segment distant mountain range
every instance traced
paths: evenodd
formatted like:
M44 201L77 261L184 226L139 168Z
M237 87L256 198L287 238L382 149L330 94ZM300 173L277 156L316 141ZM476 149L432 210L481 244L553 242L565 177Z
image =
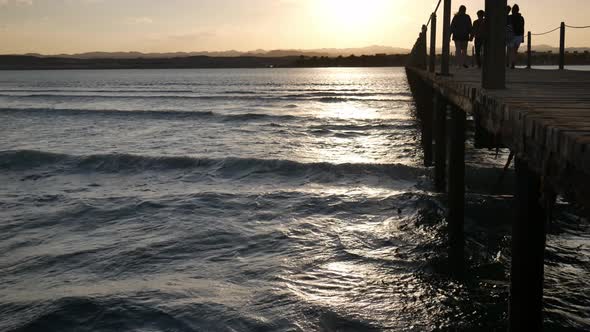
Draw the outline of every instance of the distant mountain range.
M333 48L311 49L304 50L300 49L295 49L265 50L259 49L246 52L242 52L233 50L216 52L210 52L206 51L198 52L180 52L158 53L124 52L91 52L75 54L63 54L49 55L30 53L24 55L39 57L52 57L82 59L118 59L157 58L177 58L195 56L224 57L240 57L245 56L252 57L267 57L271 58L281 57L298 56L302 55L310 57L317 56L326 56L330 57L356 55L356 56L382 54L405 54L409 53L410 49L374 45L360 48Z
M320 57L324 56L331 57L356 55L357 56L365 55L386 54L390 55L399 54L406 54L410 52L410 49L395 47L375 45L371 46L356 48L332 48L310 49L289 49L267 50L260 49L244 52L233 50L223 51L179 52L155 53L129 52L90 52L74 54L60 54L50 55L34 53L29 53L24 55L44 58L49 57L53 57L77 59L132 59L143 58L147 59L180 58L194 56L223 57L266 57L271 58L301 56L311 57L315 56ZM549 52L558 53L560 48L542 44L532 46L533 51L542 52ZM590 51L590 47L568 47L565 51L582 53L585 51ZM523 51L526 46L523 45L520 50ZM437 52L442 51L437 48Z

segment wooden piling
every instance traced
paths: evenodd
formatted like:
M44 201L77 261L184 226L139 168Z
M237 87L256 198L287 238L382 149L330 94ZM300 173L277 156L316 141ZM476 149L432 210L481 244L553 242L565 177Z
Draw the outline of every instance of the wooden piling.
M507 0L485 0L486 24L486 39L484 59L482 71L482 87L486 89L505 89L506 74L505 70L506 60L506 46L505 42L506 16L506 12Z
M449 234L450 254L449 256L454 272L461 272L463 264L464 254L464 234L463 230L464 226L465 188L465 141L466 113L452 104L449 108L448 133L448 175L448 212L447 217Z
M424 154L424 167L431 167L433 164L433 156L434 152L433 141L433 127L434 123L433 114L433 106L434 98L433 96L434 90L424 85L425 95L424 108L422 114L422 139Z
M509 327L511 331L541 331L543 327L543 276L547 221L556 193L571 193L573 198L586 207L590 206L590 190L584 184L590 182L589 159L590 144L587 111L590 107L585 93L590 85L590 76L586 72L529 70L512 72L509 76L510 89L499 94L488 90L506 88L505 49L506 0L486 0L487 23L485 28L489 37L486 43L482 77L475 71L456 70L452 77L432 73L412 66L407 68L409 81L425 82L433 92L432 114L435 143L434 154L436 191L448 193L448 223L450 247L451 272L464 272L464 236L463 232L465 207L465 113L472 113L480 129L475 141L495 147L507 146L516 154L516 216L513 224L511 273L509 307ZM442 74L449 74L449 41L450 0L445 2L445 21L443 25L443 39ZM565 26L562 22L560 37L560 70L565 68ZM527 46L527 68L532 66L532 35L529 31ZM451 103L450 120L446 118ZM412 50L412 58L418 53ZM543 179L538 174L542 169ZM426 135L423 139L431 142Z
M420 37L419 51L420 53L420 68L424 70L427 70L428 66L428 52L427 43L428 39L427 34L428 29L426 25L423 25Z
M564 70L565 64L565 23L561 21L560 30L560 45L559 64L559 68L560 70Z
M430 34L430 43L429 66L429 71L433 74L436 70L436 41L437 21L437 17L436 13L432 13L431 17Z
M531 69L532 65L532 34L529 30L527 37L527 69Z
M442 39L443 43L442 47L441 70L441 74L447 76L450 74L450 34L451 12L451 0L444 0L443 30L443 37Z
M438 192L444 192L446 185L446 126L447 102L435 91L433 99L434 125L435 147L435 190Z
M544 256L546 236L545 222L546 218L546 213L541 202L541 177L531 169L526 160L517 157L515 162L516 176L516 218L513 224L511 275L509 309L509 323L510 331L541 331L543 326L542 309Z

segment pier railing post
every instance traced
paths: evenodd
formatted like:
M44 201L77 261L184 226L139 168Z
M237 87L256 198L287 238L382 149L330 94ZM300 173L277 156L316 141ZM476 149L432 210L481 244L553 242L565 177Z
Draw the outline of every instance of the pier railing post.
M527 37L527 69L531 69L532 63L532 47L531 49L532 41L532 34L529 30Z
M437 21L437 17L436 13L432 13L431 17L431 21L430 30L431 28L430 38L429 71L433 74L436 70L436 39Z
M444 0L443 32L442 42L443 42L442 48L441 71L441 75L449 75L450 71L450 34L451 12L451 0Z
M444 192L446 185L446 125L447 103L445 99L435 91L433 100L434 124L435 148L435 190L438 192Z
M560 44L559 65L559 70L563 70L565 66L565 23L561 21L560 30Z
M428 38L427 37L427 33L428 29L426 25L423 25L422 28L421 32L419 48L420 62L420 68L424 70L427 70L428 66L428 53L427 42Z
M465 197L465 143L466 113L454 105L450 105L450 119L448 129L448 137L449 141L447 149L448 149L448 213L447 218L448 222L450 250L449 257L454 273L461 274L463 266L464 254L464 219Z
M506 45L505 41L506 31L506 12L507 0L485 0L486 24L486 42L484 50L484 62L482 72L482 87L486 89L504 89L506 81Z
M513 224L512 239L512 252L509 309L509 331L542 331L543 322L542 313L544 255L546 236L546 212L541 203L541 177L532 170L526 160L517 157L515 162L516 178L516 208L517 214Z

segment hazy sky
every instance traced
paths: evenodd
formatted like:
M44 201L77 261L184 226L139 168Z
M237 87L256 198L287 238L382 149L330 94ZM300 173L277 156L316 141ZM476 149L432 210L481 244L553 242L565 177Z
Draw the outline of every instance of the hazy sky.
M71 53L93 51L140 51L144 52L241 50L290 48L355 47L374 45L410 47L437 0L0 0L0 53ZM564 19L571 25L590 25L590 0L523 0L518 2L527 21L527 28L538 33L556 27ZM568 30L567 46L590 46L590 30ZM461 4L466 4L471 15L484 6L484 0L454 0L453 11ZM558 45L558 32L548 36L536 38L534 44Z

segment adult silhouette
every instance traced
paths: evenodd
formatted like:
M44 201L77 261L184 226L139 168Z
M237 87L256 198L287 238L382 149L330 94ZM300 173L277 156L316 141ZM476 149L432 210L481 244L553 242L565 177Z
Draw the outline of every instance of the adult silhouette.
M486 37L485 28L485 13L482 9L477 12L478 19L473 22L473 26L471 36L472 39L474 39L475 52L476 62L478 67L481 68L482 63L481 60L481 54L484 47Z
M524 41L525 20L524 19L520 12L519 6L516 3L512 8L512 14L508 18L508 22L512 29L512 38L507 41L508 45L508 49L509 63L511 68L514 70L519 47Z
M471 36L472 28L472 22L470 16L466 14L466 7L463 5L461 5L458 11L453 18L451 25L450 32L451 30L452 39L455 43L456 51L455 55L456 59L456 66L462 66L468 68L466 64L467 50L468 44Z

